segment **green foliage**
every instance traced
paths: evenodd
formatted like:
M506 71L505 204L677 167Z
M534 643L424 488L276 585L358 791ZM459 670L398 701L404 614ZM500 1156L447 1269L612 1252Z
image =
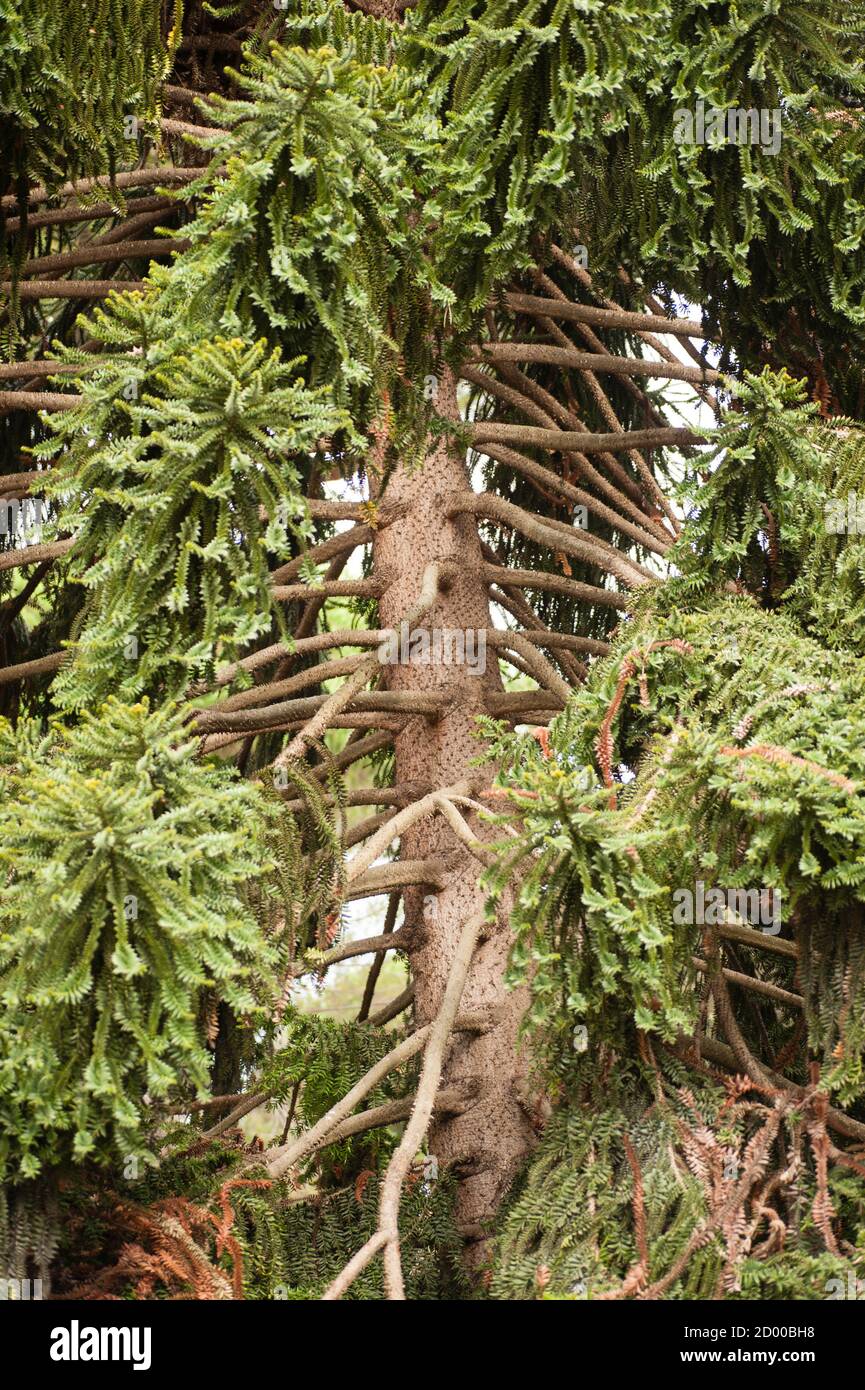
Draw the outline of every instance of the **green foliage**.
M822 1051L827 1067L823 1082L849 1101L863 1092L862 904L865 899L865 703L857 661L823 651L784 616L762 613L750 599L725 596L692 610L663 611L664 588L621 631L609 657L594 667L589 680L551 727L549 761L526 736L510 753L524 829L521 844L502 861L509 866L529 856L515 920L514 979L529 979L533 1001L529 1019L556 1048L576 1020L584 1020L591 1038L618 1037L628 1021L671 1040L695 1023L696 996L691 958L700 945L699 928L675 925L673 892L696 884L782 891L783 921L803 932L824 920L832 961L823 961L833 1006L819 1007L816 979L806 992L812 1045ZM618 769L609 789L603 785L603 767Z
M427 213L438 228L434 253L454 297L454 312L459 322L486 304L492 286L515 269L533 263L531 237L575 218L575 171L583 150L622 128L640 105L639 84L646 72L651 43L646 30L658 32L657 10L666 18L668 5L593 0L575 5L569 0L535 0L527 5L507 0L452 0L442 5L432 0L409 13L405 55L420 71L438 80L434 90L441 127L439 169Z
M270 557L285 559L311 532L300 478L319 437L341 427L348 417L332 408L325 391L309 392L297 374L299 362L282 363L278 349L268 353L264 343L217 339L197 341L187 352L157 350L155 363L146 356L111 359L94 375L82 406L59 417L55 438L37 453L61 459L45 490L62 503L56 528L75 533L76 542L68 573L91 592L76 645L77 663L55 685L58 699L77 706L98 700L111 690L133 697L146 689L179 694L195 675L212 675L217 658L231 658L282 615L270 595ZM130 657L130 637L138 644Z
M304 759L291 759L283 763L271 782L258 783L274 810L266 825L267 848L273 869L244 885L244 896L266 935L279 933L287 965L324 940L329 927L338 917L346 880L345 837L346 788L327 749L321 744L314 745L327 771L323 782L316 777ZM298 810L283 810L281 791L300 801Z
M31 1176L45 1165L98 1155L100 1162L131 1154L146 1156L146 1097L163 1097L180 1087L206 1088L209 1068L202 1013L214 989L242 1016L256 1011L267 996L274 952L238 898L239 884L262 869L262 804L253 786L238 782L227 770L201 763L176 714L108 701L98 714L87 712L74 730L55 727L45 736L34 720L0 727L0 862L4 881L0 901L0 996L5 1010L0 1051L0 1164L5 1175Z
M309 385L331 384L337 405L350 408L356 425L377 417L383 390L391 385L400 351L419 352L422 340L407 336L423 306L423 263L409 215L415 200L407 165L410 136L420 137L411 99L414 85L388 57L389 25L357 15L340 23L326 4L314 4L289 17L288 41L295 21L305 45L272 43L266 57L249 52L243 73L237 75L241 98L212 98L209 114L229 133L208 138L215 164L225 175L203 177L200 189L208 189L200 215L184 231L193 244L167 275L159 274L167 319L180 312L191 324L212 323L224 334L264 333L290 356L305 355Z
M321 1016L306 1014L290 1006L284 1016L285 1034L280 1047L263 1071L262 1086L274 1095L274 1101L285 1101L302 1082L297 1113L302 1128L312 1127L368 1071L396 1045L394 1032L362 1023L348 1023ZM388 1130L374 1130L360 1140L349 1140L328 1147L325 1171L337 1170L341 1174L360 1151L365 1167L374 1168L392 1152L393 1142ZM416 1084L419 1068L413 1058L406 1066L391 1073L366 1098L363 1109L367 1109L410 1095Z
M183 0L164 6L160 0L78 0L73 6L61 6L50 0L2 0L0 7L0 115L7 123L3 162L14 179L54 186L83 177L113 172L129 148L130 132L124 118L134 115L143 128L155 121L160 83L170 69L179 34ZM166 9L173 25L166 41L161 27Z
M435 259L439 275L455 293L459 319L484 305L494 285L534 259L533 243L552 231L588 244L593 275L612 281L620 264L699 303L726 348L752 363L782 323L788 332L773 351L814 359L819 338L842 375L852 368L834 335L862 334L865 275L865 128L861 118L863 5L846 0L814 6L802 0L739 0L578 0L446 0L427 0L410 16L405 58L436 83L434 91L441 128L440 170L428 209L437 226ZM678 144L674 112L694 108L699 98L709 107L783 111L783 136L779 151L759 144Z
M376 1229L380 1183L378 1175L370 1174L365 1185L322 1191L314 1201L293 1204L280 1193L240 1192L236 1204L248 1231L247 1297L305 1300L318 1300L327 1286ZM454 1176L444 1172L433 1182L423 1181L416 1172L404 1191L400 1206L401 1253L407 1299L449 1300L468 1297L467 1281L462 1265L462 1241L455 1226L452 1210L456 1186ZM368 1266L346 1295L346 1300L381 1300L384 1295L382 1264L377 1259Z
M670 588L670 600L707 593L724 581L746 589L768 607L780 607L796 617L804 630L828 647L865 655L865 509L857 506L865 496L865 433L860 423L841 417L818 420L816 404L804 403L804 385L767 369L758 378L747 372L735 391L741 412L730 412L715 438L719 460L697 492L697 501L677 550L669 557L683 577ZM692 489L696 480L690 478L683 491Z
M731 413L719 434L722 459L697 490L693 516L673 557L680 575L645 590L617 631L613 646L550 729L549 758L534 739L487 731L522 815L522 839L504 848L491 884L496 892L518 863L526 867L516 913L511 978L529 984L532 1000L528 1018L557 1068L568 1058L572 1025L582 1021L593 1044L606 1039L621 1046L634 1026L672 1041L695 1028L698 994L692 956L702 953L700 928L675 917L676 892L706 886L780 894L782 929L799 943L798 978L789 961L754 965L770 981L804 993L809 1046L822 1062L822 1084L851 1105L865 1092L865 756L865 715L861 671L862 540L826 533L826 499L862 479L861 431L850 421L819 422L795 382L768 372L741 387L741 412ZM739 1020L745 1033L780 1050L789 1036L776 1009Z
M501 1219L495 1248L491 1296L507 1300L540 1298L592 1300L615 1293L619 1297L640 1257L634 1209L635 1185L633 1159L638 1163L649 1261L645 1283L665 1282L659 1296L669 1299L826 1299L834 1278L846 1292L848 1275L861 1277L865 1256L862 1178L848 1172L832 1178L832 1196L843 1222L846 1257L826 1251L813 1219L814 1174L803 1173L786 1209L790 1223L782 1250L774 1248L760 1224L758 1203L748 1209L745 1193L762 1190L755 1142L761 1113L751 1104L729 1106L716 1087L696 1079L668 1058L653 1079L616 1057L576 1066L568 1102L555 1112ZM753 1237L746 1245L741 1233L756 1214ZM701 1227L706 1234L688 1254L688 1247ZM738 1204L732 1194L738 1183L744 1195ZM746 1180L749 1161L755 1170L753 1184Z

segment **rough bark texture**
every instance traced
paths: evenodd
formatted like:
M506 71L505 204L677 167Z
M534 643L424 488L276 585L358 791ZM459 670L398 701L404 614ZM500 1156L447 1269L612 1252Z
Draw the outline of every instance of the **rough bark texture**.
M464 1035L453 1044L442 1083L450 1087L471 1078L479 1087L479 1100L464 1114L435 1120L430 1133L431 1149L443 1164L455 1165L461 1179L456 1218L478 1260L483 1257L482 1225L492 1217L520 1163L532 1145L534 1132L525 1108L525 1061L519 1054L517 1031L525 999L504 989L503 978L510 943L506 903L477 950L462 998L464 1011L491 1010L495 1020L492 1030L480 1036ZM387 500L407 503L407 515L375 538L375 572L392 580L379 605L381 625L396 628L419 594L426 565L456 559L460 567L422 623L427 629L487 629L491 624L488 592L482 577L481 545L474 517L463 515L447 520L449 500L469 486L465 457L444 442L434 444L422 467L395 469L386 486ZM452 784L474 773L471 765L481 750L473 725L489 693L502 689L495 653L489 649L485 674L473 674L466 664L402 664L386 667L383 682L391 689L417 693L444 690L451 697L441 717L413 719L396 740L396 785L412 783L417 794ZM479 883L482 865L460 842L440 815L420 821L401 841L401 855L410 860L453 855L446 888L435 893L428 885L404 890L406 924L415 930L411 958L418 1024L428 1023L438 1011L461 927L485 902ZM441 383L437 407L441 416L458 419L455 383L447 377ZM491 838L491 831L471 812L465 816L479 838Z

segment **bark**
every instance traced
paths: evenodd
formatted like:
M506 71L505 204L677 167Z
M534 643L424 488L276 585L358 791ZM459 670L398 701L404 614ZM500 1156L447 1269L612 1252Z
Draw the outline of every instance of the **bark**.
M436 1115L430 1131L430 1147L442 1164L454 1165L460 1178L456 1220L468 1239L470 1260L476 1265L484 1257L480 1226L492 1218L520 1164L532 1146L534 1133L524 1106L526 1063L518 1048L517 1030L526 1001L520 992L506 992L502 981L511 942L506 901L475 951L461 1003L465 1011L491 1010L495 1023L481 1036L462 1035L455 1041L445 1063L442 1086L475 1086L479 1101L464 1114ZM374 541L374 572L395 577L379 601L380 627L396 627L417 600L426 566L456 560L458 566L423 620L424 627L482 631L493 625L476 518L469 514L448 515L452 500L470 487L464 454L444 442L436 442L419 468L396 467L386 483L386 499L406 505L401 522L378 533ZM474 727L475 717L502 688L494 650L489 649L485 674L472 674L468 665L398 664L383 667L382 687L419 695L446 691L448 698L438 716L415 716L395 738L396 784L414 784L425 793L476 776L488 781L495 769L471 767L481 751ZM400 855L412 861L452 859L443 888L410 885L404 891L406 925L412 928L411 962L418 1025L428 1024L438 1013L462 928L483 907L485 895L479 886L480 865L440 814L415 823L401 838ZM445 418L458 419L455 384L450 376L442 378L436 408ZM465 817L479 840L494 836L472 812Z

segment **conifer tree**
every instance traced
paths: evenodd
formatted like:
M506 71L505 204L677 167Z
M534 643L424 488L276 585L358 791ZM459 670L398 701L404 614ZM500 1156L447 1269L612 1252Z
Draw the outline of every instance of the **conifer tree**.
M865 779L862 681L865 544L865 6L858 0L338 0L82 1L74 25L60 24L52 0L0 3L0 415L0 1166L0 1274L44 1277L72 1297L804 1298L865 1267ZM310 1017L302 992L345 959L373 959L353 1021ZM383 930L360 941L349 932L352 902L379 904ZM391 1000L376 991L389 952L406 964L406 987ZM264 1148L240 1126L250 1114L268 1125ZM117 1257L92 1255L94 1221Z

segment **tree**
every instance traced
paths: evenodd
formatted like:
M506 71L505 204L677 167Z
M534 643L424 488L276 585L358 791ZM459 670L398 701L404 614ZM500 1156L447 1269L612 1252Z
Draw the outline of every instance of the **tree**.
M4 781L0 977L10 1024L0 1041L3 1249L14 1278L39 1269L65 1291L325 1296L777 1297L842 1276L862 1263L863 1002L862 538L865 171L861 4L696 0L423 0L417 5L291 0L291 4L82 4L80 27L59 25L47 0L2 7L3 256L5 536L0 554ZM363 952L374 960L356 1021L339 1024L304 1015L295 983ZM86 1200L122 1244L116 1262L89 1263L76 1242ZM343 907L369 897L387 904L382 934L361 942L343 937ZM280 1107L284 1133L261 1152L236 1127L260 1106ZM408 962L407 989L374 1010L380 962L393 949ZM70 1220L55 1243L58 1183Z

